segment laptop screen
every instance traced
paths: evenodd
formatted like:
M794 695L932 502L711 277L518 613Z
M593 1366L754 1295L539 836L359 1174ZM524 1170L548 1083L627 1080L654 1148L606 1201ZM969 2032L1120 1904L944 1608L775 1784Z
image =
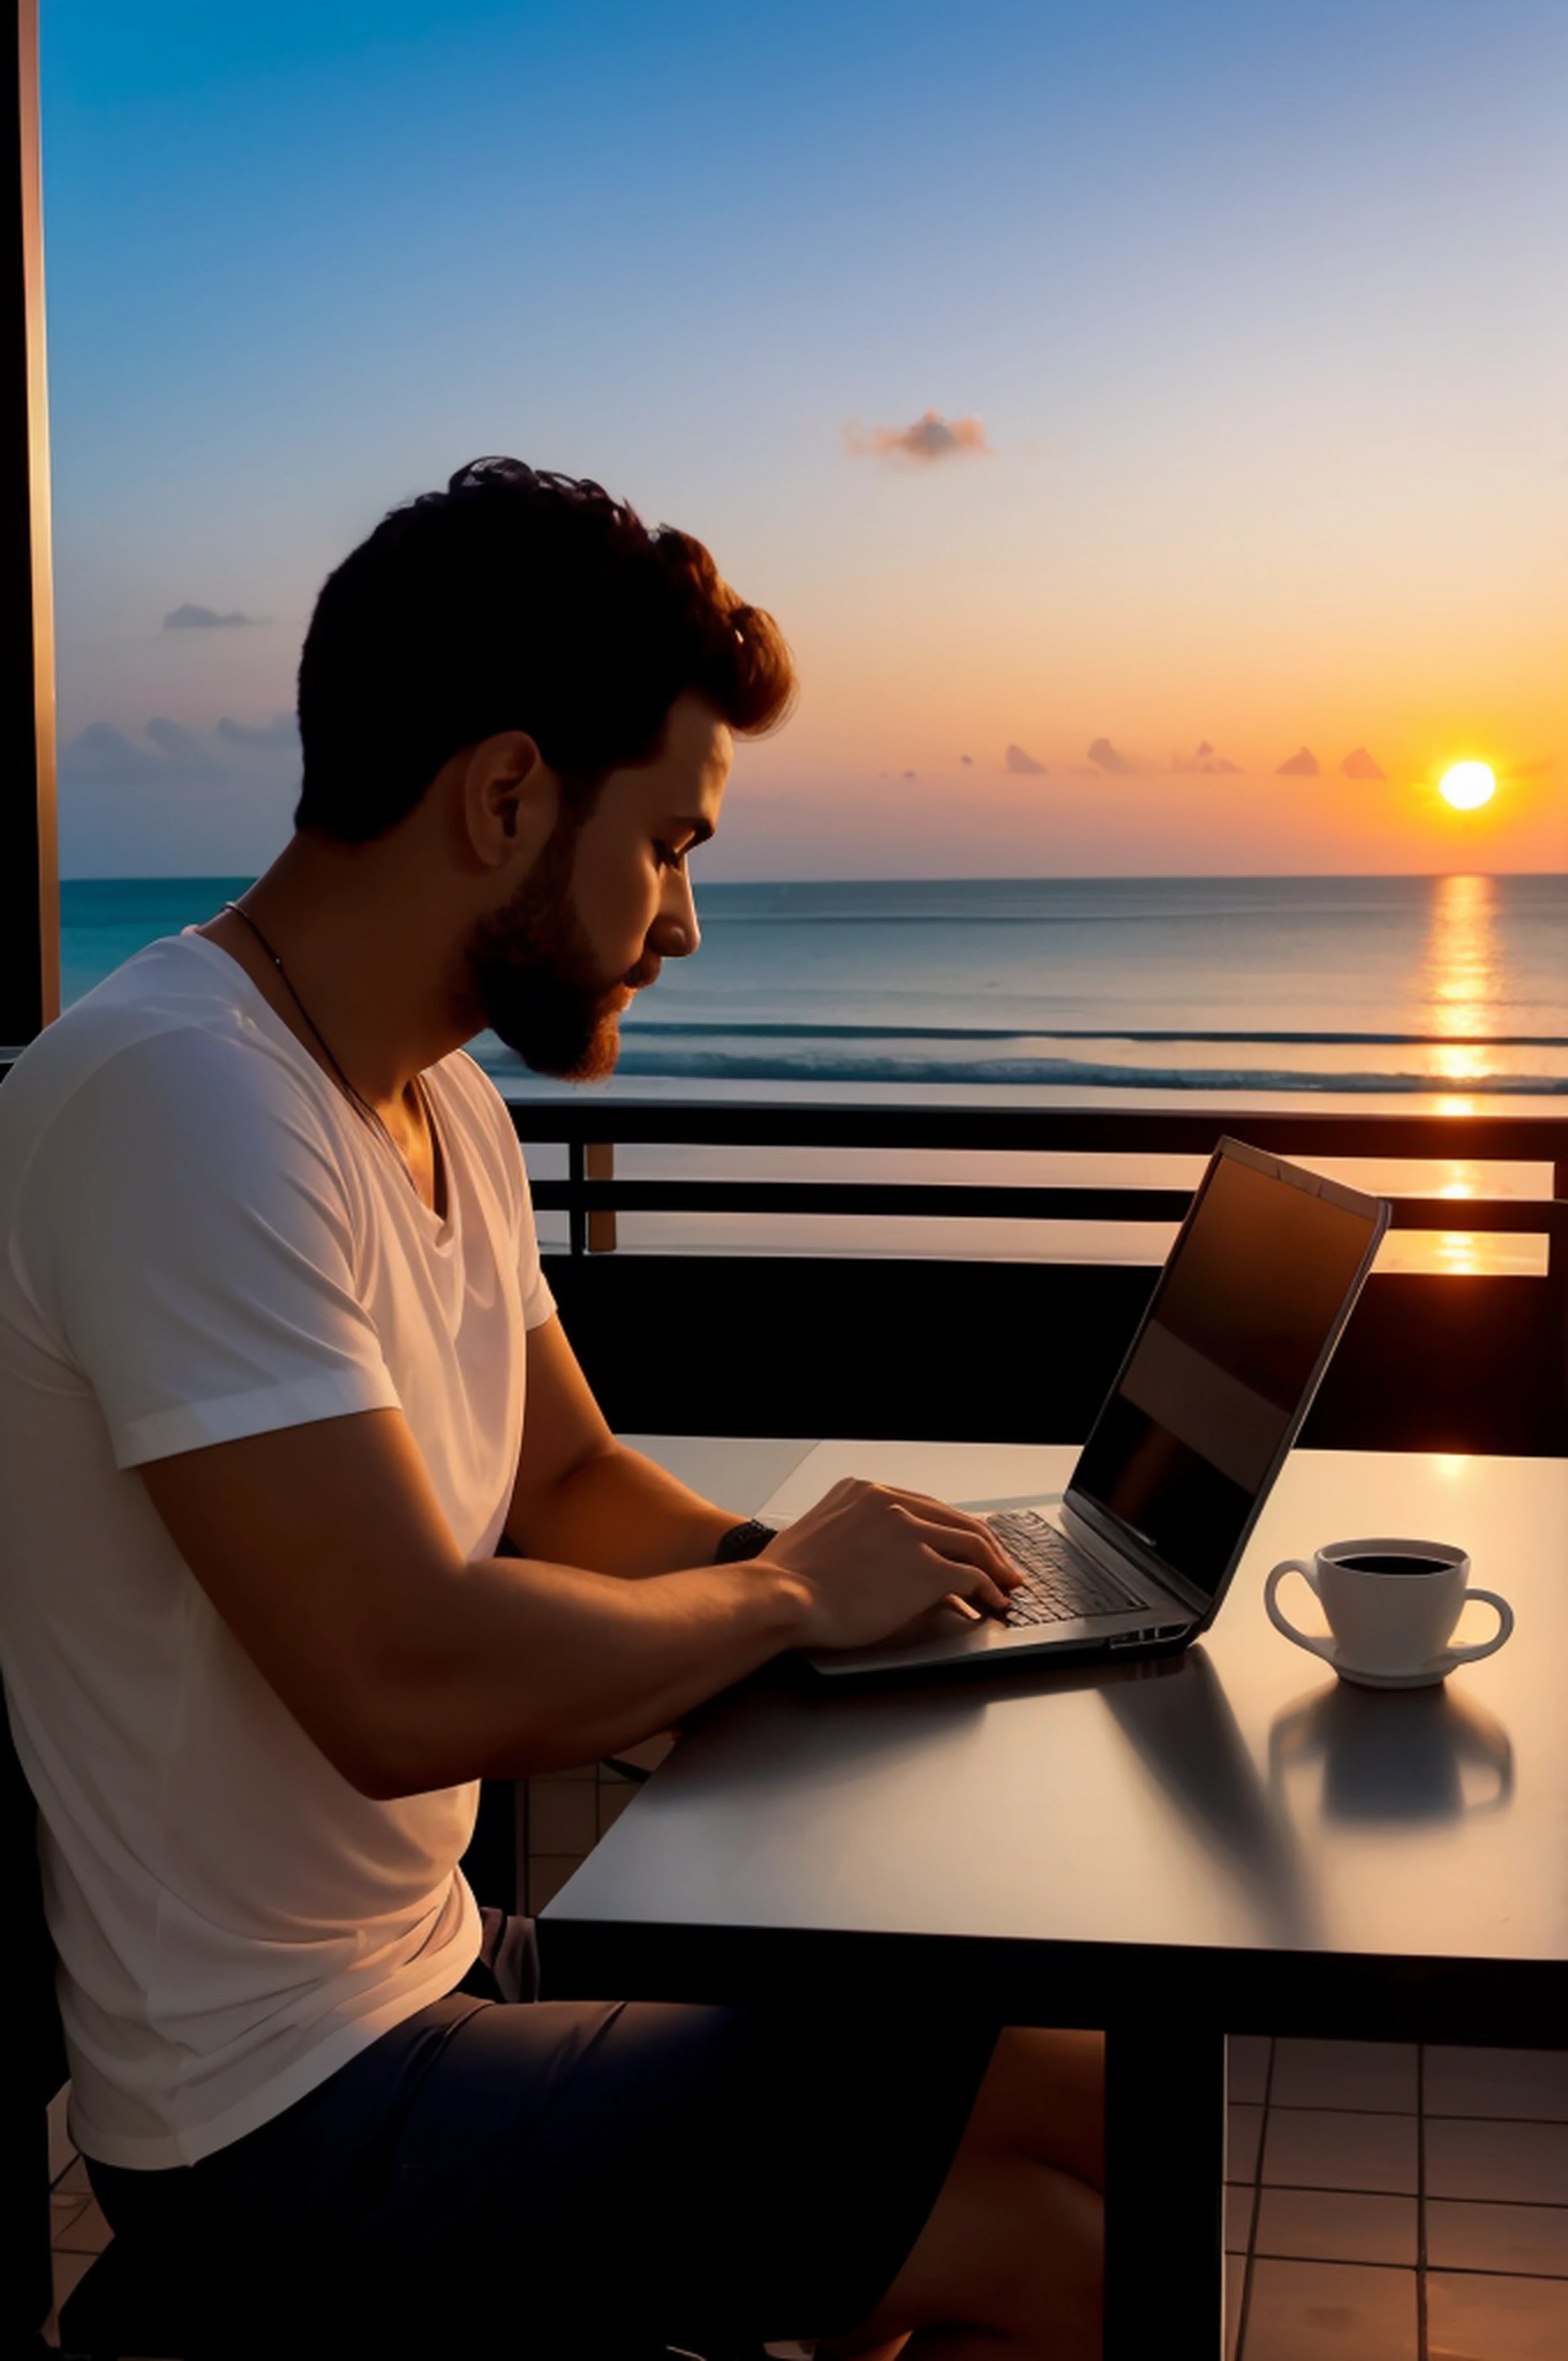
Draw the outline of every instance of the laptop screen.
M1101 1505L1208 1597L1225 1577L1380 1225L1377 1201L1365 1199L1366 1213L1223 1152L1213 1164L1114 1389L1096 1422L1072 1478L1072 1492Z

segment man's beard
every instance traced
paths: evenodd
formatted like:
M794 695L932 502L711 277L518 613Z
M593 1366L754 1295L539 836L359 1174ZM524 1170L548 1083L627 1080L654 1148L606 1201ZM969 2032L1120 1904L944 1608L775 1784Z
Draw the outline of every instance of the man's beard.
M606 980L572 901L571 882L577 830L569 818L557 823L533 870L504 909L477 923L468 946L468 963L482 1004L486 1025L533 1071L575 1082L604 1080L613 1071L620 1050L619 1020L629 985L636 989L658 972L658 956L648 953L626 976Z

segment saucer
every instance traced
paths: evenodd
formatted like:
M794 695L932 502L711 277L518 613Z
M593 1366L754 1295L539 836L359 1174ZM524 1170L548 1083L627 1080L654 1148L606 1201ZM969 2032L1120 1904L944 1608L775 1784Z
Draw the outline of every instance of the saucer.
M1413 1671L1399 1673L1381 1673L1351 1666L1343 1662L1337 1644L1323 1659L1342 1679L1356 1686L1381 1689L1408 1689L1437 1685L1455 1667L1447 1653Z

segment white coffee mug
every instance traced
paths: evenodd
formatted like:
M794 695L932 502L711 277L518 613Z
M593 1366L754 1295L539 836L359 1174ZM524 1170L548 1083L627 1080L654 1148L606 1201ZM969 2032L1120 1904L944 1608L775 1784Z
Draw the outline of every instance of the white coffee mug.
M1469 1587L1470 1556L1453 1544L1402 1538L1376 1537L1325 1544L1310 1560L1289 1559L1275 1566L1267 1578L1264 1601L1270 1620L1285 1637L1331 1664L1344 1679L1365 1686L1412 1686L1441 1681L1453 1667L1488 1656L1505 1642L1514 1628L1513 1609L1496 1592ZM1277 1594L1285 1576L1295 1572L1304 1579L1322 1607L1332 1636L1315 1636L1298 1630L1278 1607ZM1470 1599L1491 1604L1498 1612L1498 1631L1481 1643L1458 1647L1448 1644L1464 1609Z

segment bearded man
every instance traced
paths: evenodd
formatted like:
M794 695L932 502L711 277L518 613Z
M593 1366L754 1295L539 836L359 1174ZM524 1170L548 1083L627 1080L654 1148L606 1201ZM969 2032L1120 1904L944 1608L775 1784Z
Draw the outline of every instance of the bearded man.
M321 591L299 671L303 780L293 837L259 881L204 925L143 950L39 1037L0 1093L0 1484L8 1517L0 1645L16 1745L36 1796L72 2081L71 2127L109 2224L222 2301L225 2349L305 2350L313 2329L345 2350L627 2355L671 2343L710 2352L804 2336L833 2354L1089 2356L1099 2338L1100 2053L1092 2037L915 2020L542 1999L530 1923L479 1909L461 1872L480 1783L588 1763L655 1733L784 1650L872 1642L953 1591L996 1613L1016 1577L981 1522L929 1499L851 1483L776 1536L692 1492L610 1435L554 1312L508 1110L462 1046L488 1027L535 1070L574 1079L609 1073L625 1005L699 941L687 860L718 827L734 738L777 723L795 686L784 642L687 534L644 525L596 485L486 459L387 517Z

